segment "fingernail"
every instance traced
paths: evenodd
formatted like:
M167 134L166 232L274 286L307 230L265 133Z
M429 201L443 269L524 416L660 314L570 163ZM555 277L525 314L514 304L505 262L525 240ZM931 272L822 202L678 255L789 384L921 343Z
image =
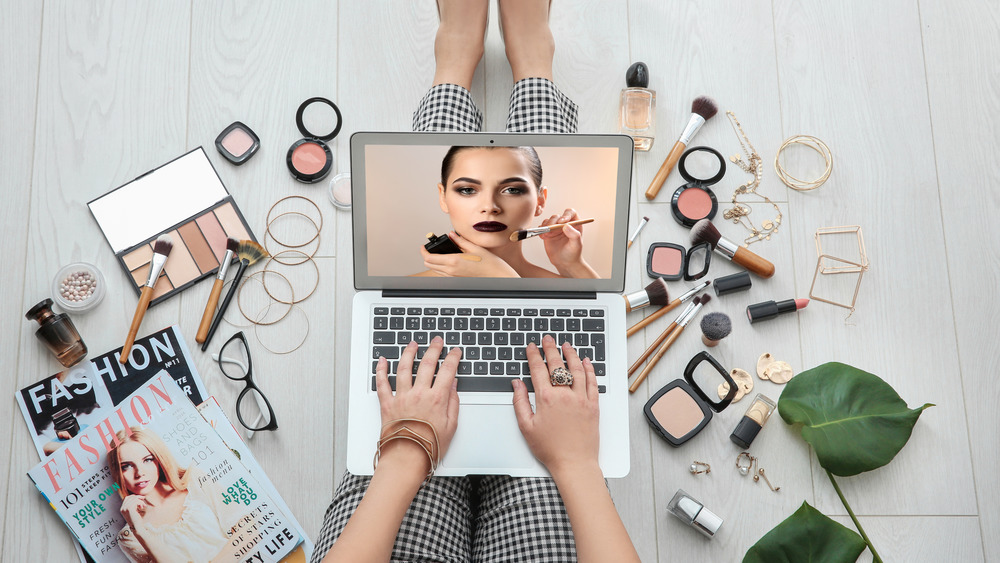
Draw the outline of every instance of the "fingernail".
M555 342L553 337L550 335L546 335L543 337L543 341L544 340L552 341L553 343Z
M592 363L590 359L590 358L585 356L583 360L583 362L585 365L589 365Z
M415 340L411 340L407 345L407 347L413 348L417 347L417 344Z
M519 379L512 379L511 382L514 390L518 390L523 386L523 382Z
M436 336L432 339L432 343L442 343L443 341L443 340L440 336Z

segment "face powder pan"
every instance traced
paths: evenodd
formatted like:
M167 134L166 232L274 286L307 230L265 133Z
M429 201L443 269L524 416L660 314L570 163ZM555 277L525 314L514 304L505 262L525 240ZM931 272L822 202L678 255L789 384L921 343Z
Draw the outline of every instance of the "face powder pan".
M736 394L736 384L725 369L708 352L702 351L691 359L685 368L683 380L679 379L672 381L655 393L644 406L644 411L647 421L660 437L676 448L680 446L698 434L712 420L713 412L720 412L729 406ZM701 386L709 383L698 384L698 380L714 377L716 372L729 386L729 393L720 401L713 401Z
M299 107L296 114L296 123L299 131L305 137L292 144L287 153L286 162L288 168L293 177L297 180L304 183L314 183L320 181L328 175L333 165L333 156L327 142L333 139L339 134L342 124L342 116L340 110L331 100L321 97L314 97L304 101ZM304 115L308 107L316 103L328 105L334 111L336 118L336 124L331 132L325 135L317 135L308 130L304 122Z
M671 209L674 219L680 224L690 228L698 221L702 219L711 219L716 215L718 208L718 202L714 192L708 187L717 183L724 177L726 170L725 160L719 152L709 147L703 146L689 148L684 152L678 163L678 170L687 183L677 188L671 199ZM706 178L698 178L691 174L685 165L689 156L697 152L706 152L715 156L718 160L718 169L714 176Z
M702 243L694 246L687 250L679 244L658 242L650 245L648 250L646 265L647 275L651 278L660 277L667 281L674 281L682 278L687 281L694 281L700 279L706 275L710 266L712 252L709 243Z
M256 153L260 146L259 137L247 126L241 122L236 121L223 130L215 140L215 145L220 154L234 165L242 165Z

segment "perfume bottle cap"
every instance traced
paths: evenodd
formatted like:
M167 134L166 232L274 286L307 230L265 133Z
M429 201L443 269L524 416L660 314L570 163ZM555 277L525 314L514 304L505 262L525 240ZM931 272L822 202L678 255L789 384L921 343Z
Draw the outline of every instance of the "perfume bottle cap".
M628 87L647 88L649 83L649 72L647 66L642 62L636 62L629 67L626 73L626 83Z
M28 310L25 316L27 320L33 320L42 323L48 318L53 316L54 314L51 308L53 304L52 299L46 298Z

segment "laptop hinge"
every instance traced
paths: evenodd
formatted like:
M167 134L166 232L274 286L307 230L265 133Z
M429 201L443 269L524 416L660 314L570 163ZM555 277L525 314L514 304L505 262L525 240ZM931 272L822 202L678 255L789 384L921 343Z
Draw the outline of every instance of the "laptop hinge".
M490 291L460 290L382 290L382 296L389 298L477 298L494 299L498 298L513 299L586 299L591 300L596 299L597 292L542 291Z

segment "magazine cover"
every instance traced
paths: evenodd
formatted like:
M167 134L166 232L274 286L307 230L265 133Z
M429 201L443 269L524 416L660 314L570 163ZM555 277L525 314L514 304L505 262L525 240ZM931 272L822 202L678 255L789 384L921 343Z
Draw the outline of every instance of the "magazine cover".
M119 364L120 347L29 385L19 391L15 395L40 457L47 457L80 432L103 420L114 408L161 370L166 370L195 406L207 398L206 391L178 327L172 326L135 341L127 364Z
M198 411L168 372L162 371L120 403L101 420L81 431L61 448L30 470L28 476L91 556L98 562L158 561L277 562L296 548L302 540L296 528Z

